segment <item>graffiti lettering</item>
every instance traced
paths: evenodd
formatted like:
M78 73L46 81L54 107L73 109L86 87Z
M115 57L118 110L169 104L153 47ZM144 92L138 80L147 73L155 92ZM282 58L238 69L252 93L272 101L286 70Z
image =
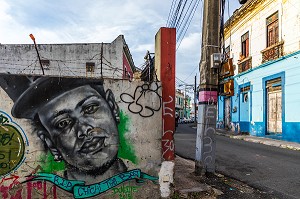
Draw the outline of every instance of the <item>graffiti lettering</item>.
M29 180L46 180L50 182L51 182L64 190L69 192L73 194L75 198L85 198L95 196L107 191L117 186L126 181L133 180L131 179L142 180L147 179L152 181L156 181L159 179L156 177L154 177L146 174L142 172L138 169L133 169L135 170L128 171L114 176L101 182L89 185L85 185L85 182L83 181L70 180L64 179L56 175L48 173L41 173L33 175L33 177Z
M133 196L136 191L137 193L137 189L140 187L134 186L125 186L123 185L119 188L115 188L111 189L113 190L113 195L118 195L120 199L130 199L134 198Z
M11 168L13 165L11 159L11 151L6 152L4 151L0 151L0 169L11 169Z
M174 104L174 101L172 96L168 96L168 101L164 101L163 104L163 127L162 146L162 156L167 158L167 159L174 155L171 154L174 154L174 145L173 136L175 127L174 112L173 108L172 108Z
M8 199L10 195L10 199L21 199L22 197L21 192L22 194L22 189L16 190L14 195L11 195L14 193L10 193L9 190L10 190L9 187L1 185L0 187L0 191L2 195L2 198L4 199Z
M72 186L72 183L70 181L66 180L65 179L60 177L56 175L54 178L54 182L56 185L60 185L62 187L67 190L70 190Z
M9 144L12 139L14 135L14 133L10 134L11 133L1 133L0 131L0 147L1 145L4 146L8 144Z
M214 135L216 131L215 129L216 113L216 109L213 104L212 106L207 106L205 117L206 117L206 123L204 132L203 143L203 160L205 165L211 164L213 161L212 153L213 151L213 141L211 137L212 136Z
M56 189L57 189L55 185L48 187L46 181L37 181L35 182L27 182L26 184L27 194L27 198L35 198L31 196L37 195L41 197L39 198L48 198L49 196L53 196L50 198L57 199L57 193Z
M23 140L23 138L19 130L19 126L8 118L11 118L5 113L1 111L0 112L0 165L0 176L5 175L9 173L15 169L22 161L24 157L25 144Z
M150 85L146 83L141 86L138 86L135 90L134 94L132 95L127 93L123 93L119 96L123 102L128 104L128 110L134 114L138 114L142 117L149 117L153 116L155 112L160 110L161 106L161 97L159 93L161 86L158 86L157 82L154 82ZM156 102L158 103L152 103L154 102L152 101Z
M174 141L172 140L162 140L162 144L164 149L166 150L163 151L163 155L165 155L168 151L172 151L170 152L174 151Z
M9 184L8 186L2 185L0 186L1 198L6 199L10 198L11 199L17 199L22 198L21 195L22 189L19 188L20 182L18 181L19 177L20 176L11 175L13 176L8 178L4 177L3 177L0 183L1 184L5 182ZM13 191L11 190L14 189ZM15 193L12 193L13 192Z
M173 101L173 100L172 96L169 96L170 100L171 101L165 102L163 102L163 115L169 115L170 117L174 117L173 114L174 110L172 108L165 106L168 104L172 103Z
M2 114L0 114L0 124L2 125L9 122L9 121L8 117L6 117Z

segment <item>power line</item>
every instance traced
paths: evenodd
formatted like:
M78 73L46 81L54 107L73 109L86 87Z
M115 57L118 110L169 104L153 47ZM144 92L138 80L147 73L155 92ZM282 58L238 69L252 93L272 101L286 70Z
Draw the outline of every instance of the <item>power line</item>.
M184 10L187 2L187 0L184 2L184 4L182 8L178 19L175 24L176 29L177 27L177 26L180 21Z
M174 4L175 5L177 0L173 0L171 6L168 17L166 25L166 27L169 27L170 23L170 20L173 13L174 8Z
M178 50L178 48L179 48L184 37L187 31L194 16L196 10L199 4L200 0L197 0L197 3L193 12L192 17L191 16L189 23L188 21L188 25L187 28L186 28L184 33L182 37L180 42L179 43L177 48L175 49ZM180 32L179 39L181 35L181 34ZM184 27L184 29L186 25L185 23Z

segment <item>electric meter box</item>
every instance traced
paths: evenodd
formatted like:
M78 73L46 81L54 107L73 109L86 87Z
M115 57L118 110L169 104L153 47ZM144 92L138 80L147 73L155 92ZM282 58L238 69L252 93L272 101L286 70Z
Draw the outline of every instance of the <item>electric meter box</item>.
M219 53L215 53L211 54L211 68L220 68L222 63L223 58L223 54Z

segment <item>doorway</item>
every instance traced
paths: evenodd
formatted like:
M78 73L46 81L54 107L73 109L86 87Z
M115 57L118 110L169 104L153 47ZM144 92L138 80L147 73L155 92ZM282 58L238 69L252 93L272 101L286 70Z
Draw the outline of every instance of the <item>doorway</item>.
M227 129L231 128L231 98L229 97L227 98L225 98L224 108L225 118L224 117L225 128L229 128Z
M275 78L277 79L270 80L266 82L267 98L267 129L266 133L269 135L275 134L276 135L281 135L282 133L282 93L281 78Z

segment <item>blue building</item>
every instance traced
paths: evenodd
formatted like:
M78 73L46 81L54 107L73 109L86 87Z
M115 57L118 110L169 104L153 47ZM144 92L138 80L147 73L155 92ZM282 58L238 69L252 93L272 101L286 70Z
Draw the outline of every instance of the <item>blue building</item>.
M296 142L300 142L300 17L300 1L296 0L250 0L232 15L225 25L225 53L227 57L232 58L234 69L234 76L225 78L220 82L232 79L234 83L233 92L229 93L223 93L219 96L218 111L218 124L220 128L226 128L237 133L246 132L254 136L264 136Z

